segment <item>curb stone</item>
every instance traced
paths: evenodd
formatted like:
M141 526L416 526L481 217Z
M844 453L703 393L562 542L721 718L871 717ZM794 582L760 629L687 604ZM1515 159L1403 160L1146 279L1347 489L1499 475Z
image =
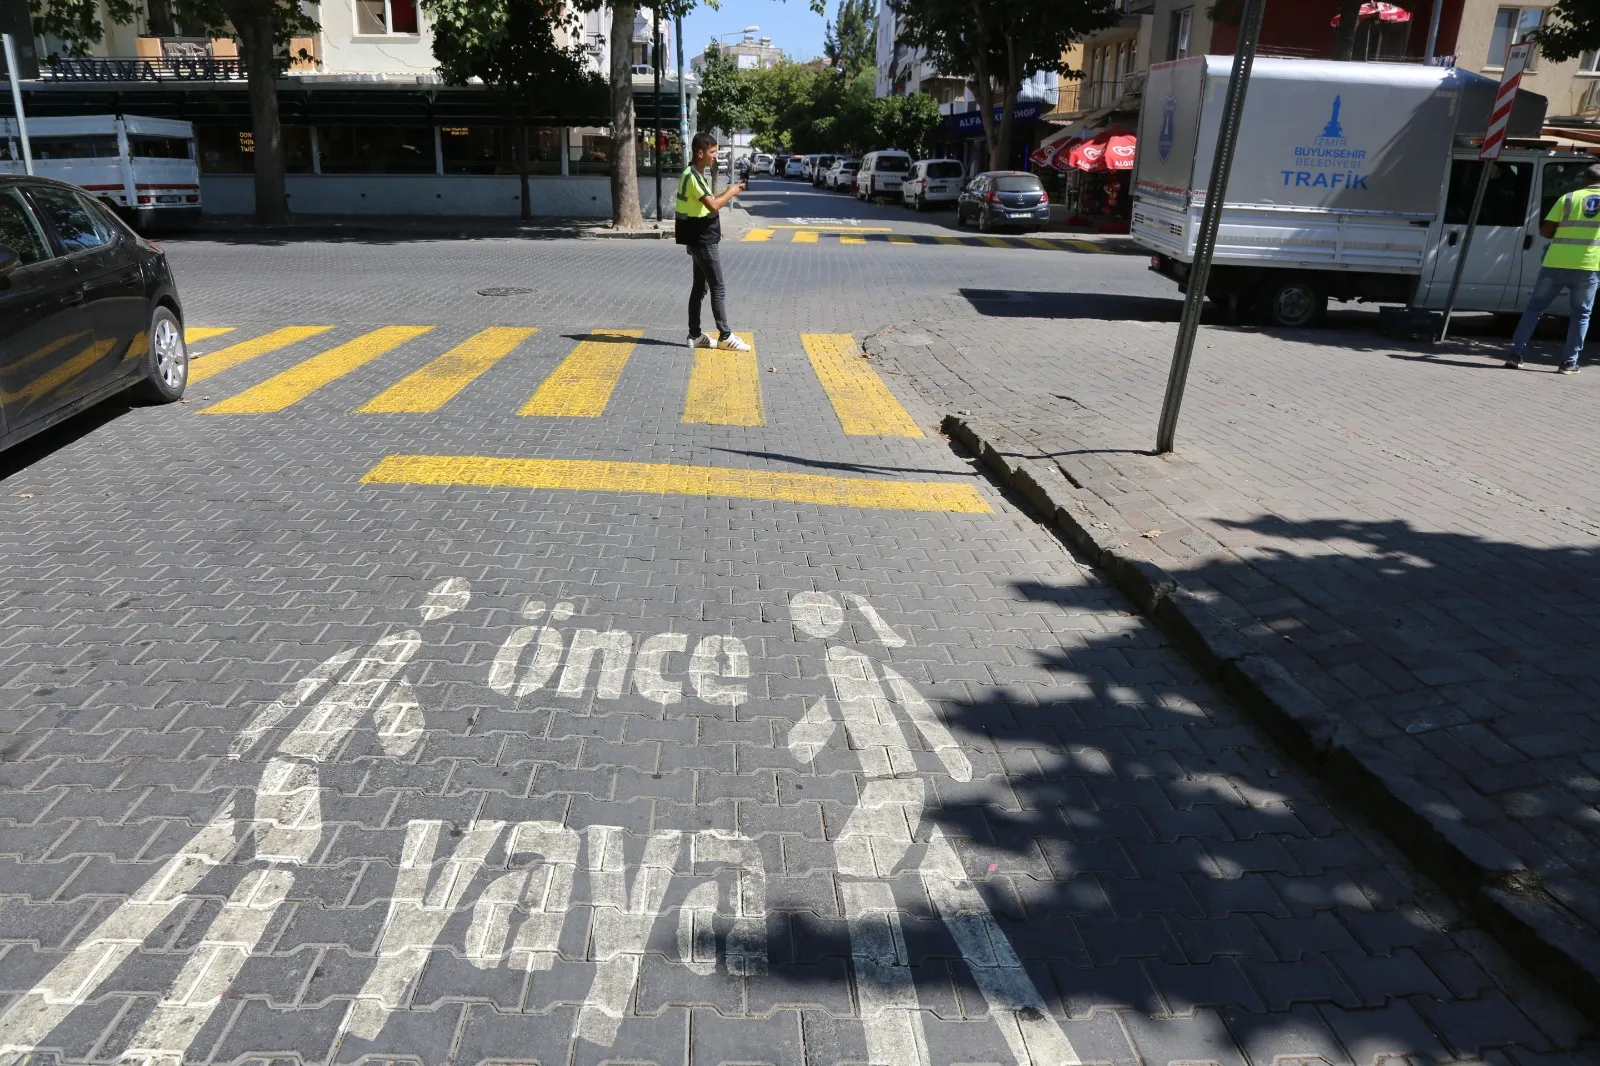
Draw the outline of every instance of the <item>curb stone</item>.
M1412 778L1402 763L1333 714L1280 663L1169 572L1125 545L1109 524L1098 520L1078 487L1043 463L1006 453L1001 433L965 414L947 414L941 429L977 457L998 482L1024 500L1044 521L1107 576L1188 655L1197 667L1231 695L1266 733L1378 824L1417 866L1464 906L1517 960L1591 1018L1600 1020L1600 934L1573 916L1511 852L1487 835L1458 821L1449 799ZM863 346L870 355L883 355L888 348L881 333ZM889 344L917 347L904 338Z

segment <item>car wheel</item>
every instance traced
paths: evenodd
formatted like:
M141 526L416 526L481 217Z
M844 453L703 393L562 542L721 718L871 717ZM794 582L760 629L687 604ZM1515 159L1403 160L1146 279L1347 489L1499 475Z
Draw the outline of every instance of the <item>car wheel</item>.
M1292 275L1267 282L1258 289L1254 302L1266 324L1283 328L1305 328L1318 326L1326 314L1328 297L1326 290L1315 277L1301 275Z
M141 398L157 403L170 403L182 398L189 374L189 357L184 339L182 327L174 313L166 306L158 306L153 312L147 337L144 378L134 389Z
M981 233L989 233L994 228L990 220L990 216L987 211L980 209L978 216L978 228Z

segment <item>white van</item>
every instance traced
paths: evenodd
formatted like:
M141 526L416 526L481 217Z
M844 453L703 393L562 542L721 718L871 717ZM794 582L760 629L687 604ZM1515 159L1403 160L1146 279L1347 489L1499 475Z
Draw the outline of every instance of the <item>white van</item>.
M912 166L912 157L904 151L887 150L870 152L863 157L857 181L857 198L869 201L878 196L900 196L904 180Z
M959 199L962 187L963 167L961 161L950 159L935 159L915 161L902 186L902 193L906 206L918 211L925 210L928 205L944 203L953 204Z
M35 174L70 182L101 199L141 229L198 225L202 205L192 123L137 116L98 115L32 118L27 123ZM24 174L25 166L15 119L0 118L0 173Z

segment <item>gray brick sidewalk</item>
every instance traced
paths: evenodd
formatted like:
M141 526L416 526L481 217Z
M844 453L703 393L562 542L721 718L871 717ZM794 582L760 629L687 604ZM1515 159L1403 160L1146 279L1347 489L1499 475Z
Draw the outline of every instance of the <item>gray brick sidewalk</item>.
M1201 333L1174 457L1150 455L1174 334L1174 303L1140 297L1018 302L996 296L985 320L930 320L891 329L868 343L937 406L962 416L1002 454L1054 466L1063 492L1107 543L1159 565L1236 625L1251 650L1265 650L1303 686L1305 707L1343 727L1316 742L1362 769L1355 798L1377 814L1403 812L1387 826L1460 897L1476 905L1536 966L1595 982L1600 904L1600 723L1597 719L1600 485L1593 459L1595 378L1500 370L1500 340L1472 337L1444 350L1396 345L1360 328L1374 316L1348 316L1342 330L1299 333L1207 328Z

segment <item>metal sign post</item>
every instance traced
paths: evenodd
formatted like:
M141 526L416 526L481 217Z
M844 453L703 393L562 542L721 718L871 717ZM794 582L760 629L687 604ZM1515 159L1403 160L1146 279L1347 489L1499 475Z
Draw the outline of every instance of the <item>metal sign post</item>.
M689 115L687 100L684 64L683 36L681 15L675 15L673 32L675 45L680 115L680 154L683 165L687 166L690 162L689 150L690 140Z
M656 0L656 6L652 7L653 25L652 67L654 76L653 119L652 133L653 141L653 166L655 177L655 219L659 226L662 217L661 137L660 121L661 117L661 65L664 59L661 35L661 22L659 8L660 0Z
M1206 196L1194 260L1187 283L1187 290L1158 429L1156 454L1173 452L1176 426L1193 351L1239 131L1246 92L1260 35L1266 0L1246 0L1241 18L1234 62L1227 87L1215 157Z
M10 86L26 173L32 176L35 172L21 90L21 75L14 38L10 33L2 34L7 74Z
M1447 337L1460 284L1493 167L1503 147L1521 76L1534 47L1533 42L1522 42L1509 48L1501 81L1490 115L1479 156L1481 169L1459 254L1448 293L1438 342L1443 342Z

